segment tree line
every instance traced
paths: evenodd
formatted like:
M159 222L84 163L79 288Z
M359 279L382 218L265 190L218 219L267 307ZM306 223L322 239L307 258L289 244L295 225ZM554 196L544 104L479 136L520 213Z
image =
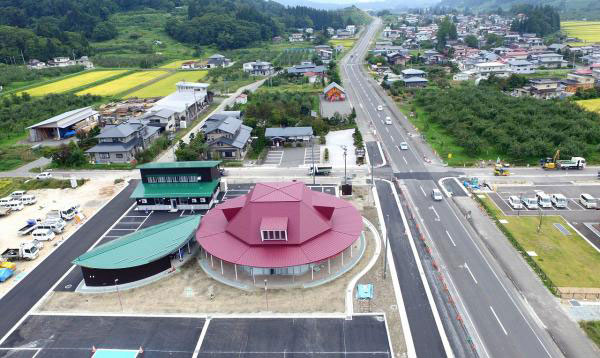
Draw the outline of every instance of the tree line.
M500 90L491 86L478 86L464 85L456 88L440 89L434 88L417 92L415 102L418 107L424 110L428 122L438 124L462 146L469 155L476 156L490 148L512 160L523 163L534 161L542 157L547 157L559 148L564 156L592 156L599 151L600 135L600 118L598 114L586 111L569 101L559 100L541 100L530 97L521 97L517 98L503 94Z
M557 10L551 6L536 6L528 4L518 4L511 7L511 12L516 15L521 14L526 15L515 19L511 24L511 30L521 33L534 33L541 37L551 34L560 30L560 16Z
M83 71L84 67L79 65L75 66L59 67L47 68L34 71L30 71L24 66L11 66L0 64L0 86L5 86L14 82L24 82L56 77L78 72Z
M180 0L0 0L0 62L9 63L14 63L35 58L45 60L58 56L79 56L89 54L90 50L88 40L102 41L114 38L118 33L114 25L107 19L113 13L141 8L149 8L169 10L182 4Z

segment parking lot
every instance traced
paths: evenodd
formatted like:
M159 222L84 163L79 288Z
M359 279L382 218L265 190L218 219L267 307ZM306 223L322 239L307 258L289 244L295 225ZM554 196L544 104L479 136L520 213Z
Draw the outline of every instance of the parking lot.
M262 165L273 167L298 167L311 165L314 159L315 165L321 162L321 146L315 143L314 148L309 145L302 147L292 147L288 148L280 147L276 147L269 149Z
M180 357L191 357L197 349L199 358L245 357L249 358L270 357L324 357L328 358L347 357L391 357L386 324L383 315L366 315L354 316L352 320L341 318L215 318L208 321L203 318L195 317L85 316L31 315L0 345L0 357L70 358L91 356L93 347L100 349L138 350L141 346L145 358ZM203 329L207 332L201 337Z

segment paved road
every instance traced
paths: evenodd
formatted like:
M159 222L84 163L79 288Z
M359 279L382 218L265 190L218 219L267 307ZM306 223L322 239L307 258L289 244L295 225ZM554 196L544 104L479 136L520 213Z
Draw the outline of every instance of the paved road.
M2 315L0 322L0 337L4 337L10 330L44 295L72 265L71 261L86 251L133 203L129 198L137 182L133 181L128 186L94 216L87 221L83 226L26 276L20 283L0 299L0 311Z
M434 158L408 136L400 121L407 121L396 109L392 101L376 89L376 84L366 76L361 63L368 46L368 37L375 34L371 30L354 49L352 57L342 63L342 75L349 97L357 111L359 120L368 121L376 131L394 170L405 176L402 180L413 202L414 207L446 265L445 269L450 277L466 309L466 322L470 327L480 356L509 357L558 357L563 355L546 332L534 323L514 287L498 267L484 254L470 232L463 224L464 219L458 217L448 201L433 203L430 198L430 192L438 185L427 172L440 172L439 166L424 161L424 157ZM414 329L419 321L409 321L415 344L421 334L429 336L430 332ZM403 141L409 142L409 150L400 150L397 146ZM385 125L382 121L388 114L393 120L393 125ZM398 270L405 269L405 262L396 262ZM384 111L376 110L379 104L387 105ZM408 283L400 281L401 288ZM411 173L424 173L417 176Z

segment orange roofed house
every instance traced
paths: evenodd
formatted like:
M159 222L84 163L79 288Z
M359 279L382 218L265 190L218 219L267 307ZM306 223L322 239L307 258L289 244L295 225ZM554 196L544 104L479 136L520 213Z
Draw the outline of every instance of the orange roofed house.
M323 91L323 93L326 99L331 102L334 101L344 101L346 97L345 92L345 91L341 86L334 82L331 82Z

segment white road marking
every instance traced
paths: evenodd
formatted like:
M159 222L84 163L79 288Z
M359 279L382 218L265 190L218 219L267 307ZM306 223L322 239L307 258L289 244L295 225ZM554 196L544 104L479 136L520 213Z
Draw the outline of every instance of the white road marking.
M211 318L206 318L205 322L200 335L193 353L192 358L197 358L200 352L200 351L202 344L207 332L209 324L210 324Z
M436 216L435 221L440 221L440 218L437 212L433 206L428 207L434 212L435 216Z
M490 306L490 310L491 310L494 316L498 322L505 335L509 335L508 334L502 323L499 319L494 310L492 306Z
M427 195L424 190L422 186L420 186L420 189L425 197L427 197Z
M478 283L475 277L469 267L467 263L466 264L466 261L464 265L467 270L475 283L478 284Z
M362 103L359 103L359 106L362 110L363 106Z
M447 230L446 229L446 233L450 240L454 247L455 246L456 248L456 245L453 239Z
M393 136L390 135L391 141L394 142L395 141ZM386 128L387 130L387 127Z
M406 164L408 164L407 160L403 155L402 157L403 159Z
M387 127L385 127L386 130L389 134L389 128Z

